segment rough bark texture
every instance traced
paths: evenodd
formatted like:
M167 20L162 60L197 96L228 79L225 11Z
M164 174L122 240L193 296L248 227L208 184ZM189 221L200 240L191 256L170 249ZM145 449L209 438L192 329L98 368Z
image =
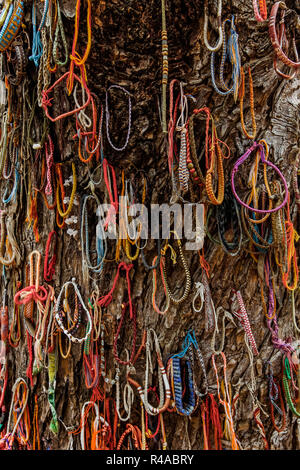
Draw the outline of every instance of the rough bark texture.
M132 132L127 149L119 154L113 151L105 138L105 155L116 168L119 185L122 168L128 168L129 163L147 173L150 182L147 198L148 203L162 203L171 200L171 185L167 165L166 142L161 131L157 102L161 88L161 5L159 0L113 0L109 2L94 0L92 4L92 23L93 43L87 66L89 87L104 104L106 88L113 83L124 86L132 95ZM250 0L223 1L223 18L235 14L242 61L245 65L250 64L253 76L258 133L257 137L266 139L270 147L270 158L282 171L290 184L292 164L299 141L299 83L297 78L287 82L278 78L272 66L273 51L266 24L257 24ZM209 62L210 56L203 43L203 0L173 0L167 2L167 19L169 50L169 79L178 78L186 83L185 90L196 98L196 107L209 106L216 120L219 137L231 147L231 158L225 162L225 175L228 180L234 161L250 146L241 131L239 107L234 103L232 95L224 98L216 94L211 83ZM274 362L274 374L279 377L281 368L281 354L274 350L263 314L256 266L251 257L244 251L233 259L206 238L205 251L207 261L210 265L210 287L215 305L228 309L231 287L239 289L242 293L260 354L255 361L258 387L258 397L268 410L267 382L262 369L263 361L278 356ZM139 346L144 327L152 327L157 332L164 358L178 350L189 328L194 327L205 361L211 390L216 391L216 380L211 364L210 336L205 334L203 315L194 314L191 305L193 291L186 302L178 308L172 304L166 316L158 316L152 309L152 274L145 269L139 256L131 272L133 301L137 309L138 329L137 342ZM253 419L253 403L245 385L250 379L249 361L242 328L229 326L227 330L224 349L228 363L228 381L235 385L240 377L244 385L241 389L235 419L236 432L243 449L263 449L263 442ZM79 425L81 405L90 398L90 391L85 388L81 346L72 345L71 355L65 360L60 357L57 377L56 396L57 413L67 426ZM8 211L14 214L17 238L22 254L22 266L19 270L19 279L24 280L24 267L29 254L35 247L43 254L48 234L55 225L55 213L47 211L41 198L38 203L40 242L36 245L32 231L24 222L26 215L26 187L22 178L21 189L16 203L9 205ZM70 237L62 230L59 239L59 248L54 286L57 295L63 283L75 276L86 302L91 288L82 281L80 236ZM189 419L174 413L164 415L169 449L203 449L203 436L200 409ZM48 382L46 370L42 370L36 379L35 387L30 396L30 409L33 410L33 394L38 393L40 432L43 448L62 449L67 448L69 438L62 425L56 438L49 430L50 414L46 391ZM289 413L287 431L279 435L273 428L269 418L262 417L272 449L299 449L297 419ZM75 132L75 121L71 118L60 125L50 126L55 140L55 160L61 160L77 152L71 137ZM280 338L295 336L291 315L290 296L278 281L277 296ZM22 342L16 350L9 349L9 385L18 377L25 377L28 356L23 325ZM121 97L112 110L113 123L111 133L115 141L123 139L127 128L127 101ZM115 318L119 317L121 303L126 300L125 283L122 275L109 310ZM78 178L77 201L87 192L88 177L85 165L75 159ZM98 284L101 293L107 293L111 287L117 264L108 263ZM197 252L185 252L194 282L200 280L201 269ZM169 283L176 292L182 292L183 272L180 267L169 271ZM12 308L12 288L17 270L7 270L9 305ZM140 425L140 402L137 392L131 422ZM114 369L111 347L113 333L106 336L107 363ZM63 16L70 47L73 33L73 21ZM132 336L128 326L123 335L121 349L130 346ZM31 86L36 77L34 67L30 63L25 86ZM137 376L142 383L144 373L144 355L137 364ZM146 250L147 259L151 260L156 253L155 243L150 242ZM210 224L210 232L216 236L216 222L213 211ZM80 31L80 45L84 47L86 34L84 25ZM23 162L23 176L30 170L33 161ZM157 298L158 305L163 304L163 292L160 287ZM62 8L74 8L72 1L62 1ZM288 5L299 10L299 2L286 0ZM215 2L211 2L211 18L216 14ZM72 209L72 214L79 216L79 204ZM27 24L30 25L30 6L27 5ZM292 219L295 220L296 211L292 202ZM249 122L248 103L246 98L246 117ZM300 297L296 292L296 305L298 310ZM8 407L11 394L8 390L6 397ZM75 437L75 447L80 448L78 437ZM121 387L125 382L125 373L122 372ZM244 170L243 177L247 178L248 165ZM121 422L120 433L126 428ZM91 227L95 222L96 217L90 220ZM114 388L107 393L115 395ZM108 255L114 254L112 247ZM15 93L21 93L21 86Z

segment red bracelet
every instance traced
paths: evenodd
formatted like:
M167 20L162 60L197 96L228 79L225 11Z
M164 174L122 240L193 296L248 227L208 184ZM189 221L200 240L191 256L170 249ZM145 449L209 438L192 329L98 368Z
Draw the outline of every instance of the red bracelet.
M137 335L136 314L134 306L132 310L133 311L133 315L134 316L130 317L133 323L132 328L133 326L133 336L131 353L130 357L128 361L124 361L119 358L117 349L117 345L118 339L120 335L121 328L124 321L127 308L130 304L128 303L124 303L126 304L122 304L122 307L121 318L115 335L113 345L113 353L115 360L119 363L123 365L127 365L132 364L133 361L135 356L136 340Z
M48 95L58 84L70 76L70 72L67 72L59 78L48 90L43 90L42 95L42 106L44 110L47 117L53 122L55 122L68 116L75 114L79 112L87 107L91 100L91 94L89 89L84 79L79 78L76 74L73 74L74 78L83 86L87 94L87 101L81 106L73 110L62 114L54 118L50 116L48 111L48 107L52 106L52 102L53 98L49 98Z
M55 272L55 266L57 257L56 252L58 236L55 230L54 230L49 233L49 234L46 246L44 265L44 277L45 281L49 282L52 281L53 276ZM54 236L55 238L53 249L53 254L48 264L49 253L51 242L53 238Z

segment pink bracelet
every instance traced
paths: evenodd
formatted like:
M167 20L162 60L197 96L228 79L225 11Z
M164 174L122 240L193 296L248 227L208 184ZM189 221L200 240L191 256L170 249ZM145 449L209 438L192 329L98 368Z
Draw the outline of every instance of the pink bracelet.
M275 212L279 210L284 206L285 206L288 200L288 189L286 181L283 175L279 169L270 161L265 159L264 149L263 145L255 142L253 144L242 157L239 158L237 162L236 162L232 171L231 178L231 184L233 193L238 202L249 210L253 212L262 213L270 213ZM239 166L243 164L244 162L256 148L260 150L260 156L262 163L266 164L275 170L281 179L284 185L285 191L285 197L283 202L279 206L269 210L265 209L264 210L260 209L256 209L248 205L241 200L237 194L235 187L234 180L235 175L238 171Z

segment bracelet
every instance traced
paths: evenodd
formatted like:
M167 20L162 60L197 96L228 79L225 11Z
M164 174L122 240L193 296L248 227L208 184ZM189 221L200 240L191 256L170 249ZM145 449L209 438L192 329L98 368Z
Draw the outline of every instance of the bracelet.
M161 31L162 47L162 86L161 109L161 118L162 130L164 134L168 133L167 129L166 114L167 108L166 104L167 94L168 72L168 39L166 21L166 0L161 0L162 27Z
M255 111L254 100L253 83L250 65L248 68L249 81L250 97L250 109L252 124L252 135L248 132L245 126L244 117L243 106L245 91L245 74L244 69L245 68L241 67L241 82L239 90L240 108L240 113L241 125L244 133L247 138L251 140L254 140L256 136L257 126L256 127Z
M4 5L1 11L0 12L0 26L2 26L4 24L5 20L7 17L9 10L11 7L11 1L6 0Z
M129 140L131 128L131 101L130 94L126 89L121 86L117 85L111 85L106 92L106 132L107 138L112 148L116 151L123 151L127 146ZM109 128L110 116L108 104L108 93L111 88L116 88L122 90L128 97L128 127L126 139L124 145L121 147L116 147L112 142L109 133Z
M223 154L220 147L218 138L213 118L212 122L211 151L211 157L210 166L207 171L205 179L205 183L206 191L208 197L211 203L215 205L221 205L224 199L224 179L223 158ZM214 193L213 184L213 175L215 167L215 160L217 156L218 190L217 188L218 194L217 197Z
M132 363L134 359L135 355L136 339L137 335L136 314L135 308L133 306L132 308L133 316L132 314L131 320L133 324L133 336L131 353L130 358L126 361L121 360L118 355L117 346L118 339L120 335L121 328L125 318L125 314L127 309L129 306L129 302L122 305L121 318L114 338L113 345L113 354L116 361L120 364L124 365L128 365Z
M222 0L218 0L217 15L218 26L219 38L215 46L211 46L208 41L207 35L208 23L208 0L205 1L204 12L204 32L203 30L204 41L205 45L210 52L214 52L218 51L221 47L223 42L223 32L221 20L222 10Z
M55 267L57 255L56 254L57 244L58 240L58 236L57 231L53 230L49 233L46 245L45 257L44 264L44 279L48 282L52 281L53 276L55 272ZM51 242L54 237L53 252L53 254L50 260L49 262L49 254Z
M160 348L157 336L154 330L151 329L147 331L146 352L145 382L144 387L144 391L137 381L136 381L130 377L129 372L127 375L127 381L136 388L140 396L141 400L144 405L147 412L148 413L153 416L160 414L167 410L170 402L171 392L169 383L165 369L162 361L161 356ZM150 349L151 335L152 331L153 336L158 365L158 375L160 394L160 402L158 408L153 407L148 401L148 382L149 366L152 372L151 353ZM136 361L134 359L133 363Z
M286 4L282 1L278 1L272 7L269 19L269 32L271 39L272 44L276 55L284 64L294 68L300 68L300 62L295 62L288 58L286 54L282 50L279 39L277 35L276 26L276 19L279 7L282 11L281 12L281 21L280 19L281 29L285 28L284 27L284 20L285 10L287 10Z
M0 32L0 52L4 52L9 46L16 36L20 28L24 13L24 0L19 0L16 7L13 11L13 5L11 5L10 9L7 15L3 26Z
M156 261L154 265L149 265L146 260L144 252L144 247L139 249L142 251L141 252L141 256L144 267L148 270L150 270L157 269L160 263L161 251L161 241L159 237L157 240L157 248L158 254L156 258Z
M58 84L70 76L70 72L67 72L59 78L51 87L46 90L42 90L42 106L44 110L46 115L50 121L55 122L59 120L74 114L78 113L87 107L91 100L91 94L89 89L84 79L79 78L75 73L73 76L78 82L82 84L87 94L87 100L82 106L78 107L71 111L62 114L54 118L49 115L48 107L52 106L52 102L53 98L49 98L48 95Z
M233 315L238 318L245 332L252 347L254 355L258 355L258 352L255 340L252 331L247 313L242 297L240 291L235 291L234 289L232 290L233 294L231 309ZM238 310L235 305L234 301L237 300L238 306Z
M86 341L90 334L92 329L92 321L89 312L84 303L78 288L75 282L75 278L72 278L72 280L65 283L62 287L57 299L54 309L55 319L60 328L64 333L72 342L79 343ZM88 325L85 336L81 338L74 337L71 333L66 330L59 315L59 307L63 293L69 285L73 285L75 291L83 308L84 309L88 319Z
M222 26L223 36L223 40L222 57L220 65L220 70L219 74L220 80L223 90L220 90L216 83L215 78L215 52L211 52L211 59L210 66L211 72L212 84L217 93L223 96L226 96L232 93L234 94L234 100L236 101L238 94L240 79L240 62L241 62L239 50L238 37L235 26L234 21L234 16L233 14L231 20L228 19L224 21ZM230 88L225 84L224 77L224 68L225 62L227 55L229 59L232 66L232 87ZM230 34L227 45L226 44L225 26L228 21L231 25ZM227 49L229 50L229 54L227 53Z
M241 248L243 235L242 230L240 214L239 208L235 198L232 193L230 185L227 185L225 189L224 201L221 205L217 207L217 212L216 216L217 222L218 234L221 245L225 252L231 256L235 256L239 253ZM233 229L234 237L231 242L227 241L225 237L226 230L228 225L231 225Z
M201 312L203 307L205 298L204 295L205 291L204 286L201 282L196 282L195 284L196 292L195 296L193 298L192 305L194 312L199 313ZM201 305L200 303L200 308L196 308L196 300L199 296L200 297Z
M279 76L287 80L291 80L292 79L296 76L297 70L296 68L292 68L293 72L289 75L285 73L278 69L277 64L277 55L275 54L274 56L273 63L275 71ZM279 38L280 48L282 49L283 45L283 41L287 42L285 31L285 27L281 27L279 33ZM293 40L293 48L295 56L296 61L299 62L299 58L297 49L294 37Z
M26 62L26 58L22 44L20 40L15 40L11 47L15 53L14 57L11 56L11 52L6 62L7 74L7 78L10 84L15 86L19 85L24 77L25 73ZM10 63L14 66L15 70L12 73L9 67ZM8 56L8 51L6 55Z
M204 107L199 109L194 109L192 114L187 123L186 126L188 130L187 137L187 166L190 172L192 182L201 186L205 184L205 179L201 170L197 156L197 152L194 131L194 121L195 117L201 113L204 113L206 116L205 131L205 154L206 168L208 167L209 151L209 125L211 117L210 111L208 107Z
M266 0L259 0L259 5L258 7L257 0L253 0L253 6L255 17L258 22L262 22L266 20L267 20L267 16L268 14L267 9Z
M238 202L249 210L254 212L263 213L270 213L275 212L279 210L286 205L288 198L288 189L286 181L283 175L276 165L271 162L265 158L264 149L263 145L259 143L254 142L254 144L247 151L243 156L239 158L234 167L232 171L231 177L231 181L232 189L234 195ZM260 153L260 159L264 164L269 166L274 169L281 179L284 185L285 191L285 197L283 201L279 206L272 209L267 209L263 210L254 208L248 205L241 200L237 194L234 181L235 175L238 171L239 167L250 155L255 149L259 149Z
M299 169L300 163L300 150L298 150L294 165L292 178L292 182L295 195L295 200L298 207L300 206L300 193L298 181L298 177L300 168Z
M181 364L181 358L177 356L178 357L172 357L171 362L173 379L172 383L173 395L174 393L176 411L180 414L187 416L191 415L195 408L196 404L194 387L193 378L193 374L191 364L189 360L186 360L185 364L186 366L188 375L186 379L188 388L188 402L184 405L182 396L183 394Z
M52 52L55 64L62 67L66 65L68 61L69 56L68 51L68 45L66 39L61 15L61 11L59 3L59 0L57 0L56 5L57 3L57 23L55 31L54 41L53 46L53 50ZM61 39L63 46L65 55L65 59L63 61L58 58L58 44L59 30L61 35Z

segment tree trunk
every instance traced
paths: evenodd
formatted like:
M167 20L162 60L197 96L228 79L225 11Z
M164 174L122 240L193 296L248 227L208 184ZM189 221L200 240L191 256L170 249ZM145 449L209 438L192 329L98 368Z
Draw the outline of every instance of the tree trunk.
M104 117L103 134L104 155L116 170L118 188L121 193L123 169L134 174L140 169L148 177L146 204L169 203L172 195L172 182L168 171L167 140L161 129L158 104L161 96L162 61L161 50L161 1L114 0L110 2L92 0L92 47L86 64L88 88L96 95L99 111L101 102L105 109L105 92L110 85L117 84L130 92L132 103L132 129L127 148L122 152L116 152L107 141ZM36 242L32 228L26 220L28 216L30 187L39 187L41 180L41 163L36 163L36 151L24 142L25 153L20 163L20 182L16 200L5 206L6 211L13 217L17 242L21 253L20 265L5 269L10 326L12 321L14 289L18 279L24 288L29 283L25 273L30 253L36 249L44 256L49 233L55 229L58 234L57 258L53 286L57 297L64 283L75 278L86 306L94 288L93 281L84 279L81 260L80 221L80 206L84 195L90 194L89 175L98 165L94 157L88 165L78 159L75 118L71 117L48 125L54 144L54 162L70 160L76 162L77 188L74 205L68 217L75 216L78 220L64 229L57 228L54 211L48 210L42 197L37 198L39 241ZM256 140L266 139L270 150L269 159L279 167L287 180L291 196L291 218L297 231L297 208L292 187L292 172L299 141L299 85L297 77L289 81L278 78L273 67L273 50L266 22L258 23L254 17L252 3L245 0L223 1L222 20L234 15L239 39L241 61L246 72L250 64L253 80L257 133ZM210 54L203 42L204 2L199 0L173 0L166 3L169 64L169 82L175 78L185 83L184 92L195 97L195 103L189 100L190 109L208 106L214 118L219 138L231 149L231 157L224 161L225 181L229 181L234 162L253 144L242 132L238 99L234 103L233 94L226 97L218 95L212 85L210 70ZM214 305L230 311L231 289L239 290L242 294L259 353L253 360L257 387L256 395L269 416L261 415L270 449L299 449L298 419L289 410L286 430L280 434L275 430L270 419L270 402L268 394L268 381L264 372L264 362L272 359L274 376L281 382L282 353L274 348L264 315L257 266L244 245L238 256L232 257L206 236L204 245L205 259L209 266L209 284ZM137 313L137 350L141 343L144 329L153 328L158 336L163 360L179 351L189 329L193 328L204 359L208 377L209 388L218 402L216 377L212 364L211 332L205 331L205 315L193 312L192 304L196 282L201 281L202 271L198 251L185 251L184 255L191 272L192 290L186 301L179 305L172 303L166 315L157 315L152 306L152 272L145 268L139 255L130 272L132 301ZM235 319L236 326L227 323L224 351L227 361L227 379L232 389L232 396L239 392L234 418L234 428L241 449L264 449L264 442L253 418L254 404L248 388L252 376L242 325ZM72 343L70 355L65 360L58 351L58 366L55 391L55 405L58 416L67 427L79 428L82 405L91 398L92 390L86 388L83 364L83 346ZM39 408L39 431L42 449L67 449L70 442L70 436L60 421L57 435L50 431L51 412L47 397L49 382L45 366L34 378L28 402L32 422L36 394ZM184 449L201 450L205 446L200 404L191 417L165 412L164 417L168 449ZM114 374L113 343L121 312L121 305L128 300L125 275L121 273L110 305L101 312L106 326L105 343L106 371L111 379ZM9 383L5 396L7 412L12 398L11 388L18 377L25 378L29 359L22 305L20 311L22 336L18 348L8 348ZM291 294L282 284L280 274L275 278L279 337L297 339L291 312ZM128 121L128 99L120 93L117 98L110 97L111 115L110 136L115 145L121 145L126 136ZM25 108L27 121L30 113L25 95L31 103L38 76L34 64L29 60L24 80L18 87L11 86L15 113L19 99L21 114ZM117 270L117 262L105 263L102 274L94 277L101 296L110 292ZM61 0L62 17L70 53L73 38L75 1ZM167 269L168 282L177 297L183 292L184 272L180 264ZM82 3L77 51L83 55L87 39L86 26L86 1ZM125 349L131 350L133 335L130 323L127 319L117 347L122 359ZM50 113L56 115L75 106L72 99L63 98L56 92ZM246 183L253 160L249 159L237 180L238 193L246 193ZM134 389L135 397L130 422L141 427L141 407L138 392ZM32 132L36 142L41 138L44 111L38 107ZM143 350L136 364L136 380L143 385L145 371L145 354ZM95 207L89 209L90 244L94 247L96 218ZM246 124L251 127L247 72L244 109ZM209 227L210 234L217 239L216 207L212 206ZM151 239L144 252L149 264L157 253L156 245ZM31 2L27 2L24 22L31 38ZM216 31L216 2L208 2L211 25ZM102 203L107 193L104 180L95 190ZM163 309L165 295L160 281L156 301ZM51 84L68 70L69 64L51 75ZM150 448L157 449L161 446L160 435L154 440L146 439ZM115 244L109 240L107 258L114 258ZM126 366L121 366L121 392L126 382ZM116 397L115 387L107 385L106 397ZM62 165L65 180L71 175L71 165ZM299 2L285 0L288 7L300 10ZM117 442L127 424L121 421L117 431ZM74 449L81 449L79 435L74 434ZM148 384L159 384L155 370ZM225 436L222 441L223 448L232 448ZM220 403L221 422L224 426L224 409ZM295 296L297 314L300 298L297 290ZM1 182L2 195L6 187L6 179ZM130 263L123 250L121 260ZM101 377L99 390L104 391L104 383ZM64 187L68 196L71 190L71 185ZM111 406L111 424L115 412ZM68 344L62 334L65 349ZM78 232L73 236L68 229ZM6 287L2 277L2 290ZM41 268L40 284L43 277Z

